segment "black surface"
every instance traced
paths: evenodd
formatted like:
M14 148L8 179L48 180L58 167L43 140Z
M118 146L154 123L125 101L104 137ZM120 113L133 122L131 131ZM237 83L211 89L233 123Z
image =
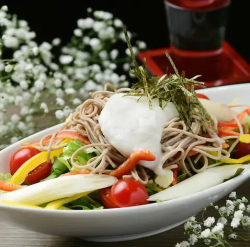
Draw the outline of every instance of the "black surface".
M111 12L116 16L123 20L127 25L129 30L137 32L140 39L145 40L150 49L167 47L169 44L169 38L166 20L166 14L163 0L34 0L0 0L0 5L8 4L10 12L18 14L19 17L27 20L36 32L38 41L51 41L54 37L58 37L62 38L64 42L68 41L76 24L77 19L85 16L87 7L91 7L97 10L103 10ZM229 19L226 32L226 40L246 59L250 62L250 38L249 31L250 17L249 13L250 1L236 0L232 0Z

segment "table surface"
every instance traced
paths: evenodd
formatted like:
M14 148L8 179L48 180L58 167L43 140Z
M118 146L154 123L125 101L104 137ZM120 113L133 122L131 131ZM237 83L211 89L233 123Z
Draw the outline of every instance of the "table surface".
M42 234L20 229L6 224L0 221L0 247L23 247L54 247L61 246L74 247L87 246L94 247L98 246L105 247L117 247L118 243L98 243L86 242L82 240L71 238L53 236ZM183 234L183 226L180 226L167 232L150 237L131 241L123 242L119 243L119 247L134 246L138 247L143 246L151 246L155 245L159 247L173 247L179 242L185 240L185 236ZM238 197L246 196L249 200L250 183L250 180L241 186L236 190ZM241 247L246 246L250 246L249 242L243 242L237 243L237 242L232 246ZM246 238L250 239L250 230L248 234L241 234ZM226 198L224 198L217 204L221 205L224 203ZM205 246L202 244L197 244L196 247ZM208 214L209 216L209 209Z

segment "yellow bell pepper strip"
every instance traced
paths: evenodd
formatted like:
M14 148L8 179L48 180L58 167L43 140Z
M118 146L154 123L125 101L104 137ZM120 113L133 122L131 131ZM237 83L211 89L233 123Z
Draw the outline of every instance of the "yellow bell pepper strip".
M238 159L234 159L230 158L222 160L220 160L221 162L226 163L237 164L241 164L245 162L250 161L250 154L245 156L244 156Z
M250 134L242 134L239 138L239 140L240 142L249 144L250 142Z
M47 205L45 208L46 209L54 210L58 209L62 206L68 203L76 200L92 192L83 192L83 193L75 195L70 197L57 200L52 202L48 204Z
M14 184L21 185L25 180L29 173L36 168L41 164L47 161L47 152L41 152L30 159L23 164L16 172L12 177L9 182L9 184ZM63 152L63 148L56 150L50 152L50 158L51 160L54 156L58 156Z
M11 206L18 207L23 207L37 209L44 209L41 207L32 205L23 203L16 202L4 200L2 200L1 203L1 205Z

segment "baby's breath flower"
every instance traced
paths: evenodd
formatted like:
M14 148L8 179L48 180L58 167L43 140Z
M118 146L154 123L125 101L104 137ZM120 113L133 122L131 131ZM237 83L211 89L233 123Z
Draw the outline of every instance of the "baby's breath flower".
M244 211L246 208L247 207L243 204L245 203L240 203L239 208L240 210Z
M6 73L10 73L12 71L13 67L12 65L9 65L5 66L5 71Z
M215 218L213 217L208 217L204 222L204 226L209 227L211 227L215 222Z
M14 136L12 137L11 138L11 144L12 144L16 143L19 139L19 138Z
M204 229L206 230L202 231L200 237L205 239L210 237L211 233L210 229Z
M146 43L142 41L138 41L137 44L139 49L146 49Z
M103 60L107 59L108 55L108 53L104 50L99 53L99 57Z
M27 90L28 89L28 85L26 81L24 80L23 79L20 83L20 85L23 90Z
M211 241L211 239L204 239L204 244L206 245L210 245Z
M241 210L237 210L239 211L234 212L234 218L242 219L243 217L243 211Z
M240 219L238 218L233 218L232 222L231 223L231 227L233 228L237 228L240 224Z
M183 242L176 244L176 246L174 247L189 247L190 245L187 241L183 241Z
M58 46L61 42L62 41L58 38L56 38L52 40L52 43L54 46Z
M237 234L235 233L233 233L228 236L229 239L233 239L236 240L237 238Z
M57 87L61 87L62 85L62 81L58 78L54 80L54 85Z
M73 104L76 105L80 105L82 102L80 99L76 98L73 99Z
M122 27L123 27L123 22L119 19L115 19L114 22L114 26L119 28Z
M100 45L100 40L97 38L93 38L91 39L90 39L89 43L91 47L92 45L92 48L95 48Z
M57 110L55 113L55 115L57 119L61 119L65 117L64 114L65 113L61 110Z
M35 88L40 91L44 89L44 82L40 80L36 80L38 81L35 81Z
M193 234L191 234L188 240L191 245L194 245L198 240L198 239L197 235Z
M250 217L246 216L242 216L244 217L241 219L241 222L242 226L246 227L249 226L250 226Z
M90 38L86 36L86 37L83 38L83 43L88 44L89 44Z
M73 61L73 57L69 55L61 55L59 58L61 64L68 64L72 62Z
M236 199L236 192L232 192L229 194L229 198Z
M74 31L74 35L80 37L82 36L82 31L79 29L75 29Z
M248 199L246 197L242 197L242 203L248 203Z
M113 49L110 53L110 56L112 60L114 60L118 57L119 51L117 49Z
M56 98L56 103L60 106L64 106L65 105L65 101L61 98Z
M4 46L8 48L17 48L19 44L19 40L15 37L10 36L6 36L3 40Z
M213 226L212 233L218 233L222 231L224 227L225 226L221 223L217 223L217 224L214 228Z
M227 223L227 219L224 217L220 217L218 221L218 222L223 224L226 225Z
M48 111L48 107L46 103L44 102L43 101L40 105L40 107L43 111L44 110L45 113L49 112Z
M65 89L66 94L75 94L76 90L75 92L75 89L71 88L66 88L68 89Z
M8 7L5 5L1 7L1 10L7 12L8 11Z
M20 118L17 114L13 114L11 117L11 121L14 123L18 123L20 119Z

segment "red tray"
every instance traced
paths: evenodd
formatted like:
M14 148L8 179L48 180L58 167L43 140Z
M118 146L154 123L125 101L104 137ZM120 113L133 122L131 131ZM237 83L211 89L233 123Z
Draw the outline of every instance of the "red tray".
M189 78L198 74L202 74L202 77L198 80L206 82L206 87L211 87L232 84L241 83L250 81L250 66L225 40L222 49L222 53L217 57L215 62L213 57L208 58L201 60L196 60L196 64L190 64L190 62L184 63L183 62L178 64L178 58L175 58L174 54L171 54L170 48L165 48L154 50L143 51L138 54L139 59L142 61L146 58L146 62L149 72L155 75L159 75L160 76L167 73L173 73L173 70L165 54L165 51L169 51L168 52L174 61L179 72L184 71L186 72L186 77Z

